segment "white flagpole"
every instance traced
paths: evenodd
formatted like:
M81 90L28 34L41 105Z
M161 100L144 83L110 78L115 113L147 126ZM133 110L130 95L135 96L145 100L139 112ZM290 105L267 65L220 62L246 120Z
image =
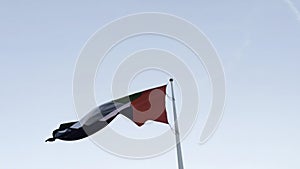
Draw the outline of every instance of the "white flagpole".
M175 103L175 99L173 85L173 80L172 78L170 79L169 80L171 84L172 98L173 107L174 119L175 132L176 138L177 160L178 160L178 169L184 169L183 164L182 153L181 149L180 138L178 124L176 109Z

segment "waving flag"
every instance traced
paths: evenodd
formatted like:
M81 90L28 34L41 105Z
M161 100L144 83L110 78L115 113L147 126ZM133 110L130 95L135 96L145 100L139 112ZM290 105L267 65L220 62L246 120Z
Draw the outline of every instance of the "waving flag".
M103 128L109 124L117 115L121 114L133 121L133 122L139 126L142 126L147 120L151 120L168 124L167 115L165 105L166 85L164 85L159 87L153 88L143 91L115 100L109 102L99 106L90 111L88 114L78 121L61 124L59 128L53 131L53 137L46 140L47 141L54 141L57 139L68 141L77 140L84 138L95 133Z

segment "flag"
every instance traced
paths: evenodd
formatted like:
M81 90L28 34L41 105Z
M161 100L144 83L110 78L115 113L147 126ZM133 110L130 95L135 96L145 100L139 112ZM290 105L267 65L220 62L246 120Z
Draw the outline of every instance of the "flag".
M61 124L58 129L54 130L52 134L53 137L46 140L46 141L54 141L57 139L68 141L77 140L81 139L93 134L102 129L110 123L114 118L120 114L128 118L133 121L136 125L141 126L148 120L151 120L159 122L168 124L168 122L165 104L166 85L153 88L126 96L106 103L99 106L93 109L86 115L78 121L66 123Z

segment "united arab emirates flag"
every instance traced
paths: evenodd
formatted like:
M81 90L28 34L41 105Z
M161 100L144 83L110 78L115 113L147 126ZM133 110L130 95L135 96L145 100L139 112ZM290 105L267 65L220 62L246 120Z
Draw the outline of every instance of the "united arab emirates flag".
M164 85L159 87L153 88L126 96L109 102L99 106L90 111L88 114L78 121L66 123L61 124L58 129L54 130L52 134L54 136L45 141L54 141L57 139L68 141L77 140L84 138L95 133L100 130L106 126L119 114L123 115L133 121L136 125L141 126L148 120L151 120L168 124L166 109L165 105L166 85Z

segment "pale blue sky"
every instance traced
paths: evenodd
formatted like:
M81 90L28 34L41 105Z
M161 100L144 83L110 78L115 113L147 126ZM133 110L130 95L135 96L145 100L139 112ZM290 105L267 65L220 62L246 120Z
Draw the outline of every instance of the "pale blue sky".
M116 157L100 149L87 139L70 143L59 141L51 145L43 142L61 122L76 120L77 116L74 109L72 93L72 79L77 57L86 40L97 30L105 24L122 16L139 12L161 12L173 14L186 19L194 24L207 35L217 50L225 69L227 89L227 100L223 119L214 136L205 145L198 145L198 141L203 124L207 115L205 105L209 105L209 101L203 100L203 107L193 131L182 144L186 169L198 168L213 169L222 168L241 169L298 169L300 164L298 159L300 155L300 117L299 112L300 90L299 69L300 57L300 22L297 9L300 9L300 2L295 0L240 1L236 0L224 1L143 1L76 1L2 1L0 3L0 99L1 103L0 110L1 115L0 168L10 169L97 168L150 168L176 168L175 150L173 150L161 156L144 160L133 160ZM152 36L134 38L123 43L108 55L108 62L120 62L110 58L122 54L126 55L138 49L156 47L170 50L179 55L192 55L189 51L170 39ZM197 80L201 86L200 91L202 98L209 98L209 84L204 70L197 64L190 63L192 68L199 76ZM110 99L108 94L102 93L102 89L99 84L96 89L99 103ZM101 84L101 77L97 76L96 83ZM154 82L154 73L151 77L151 86ZM118 122L114 122L115 128L118 128Z

